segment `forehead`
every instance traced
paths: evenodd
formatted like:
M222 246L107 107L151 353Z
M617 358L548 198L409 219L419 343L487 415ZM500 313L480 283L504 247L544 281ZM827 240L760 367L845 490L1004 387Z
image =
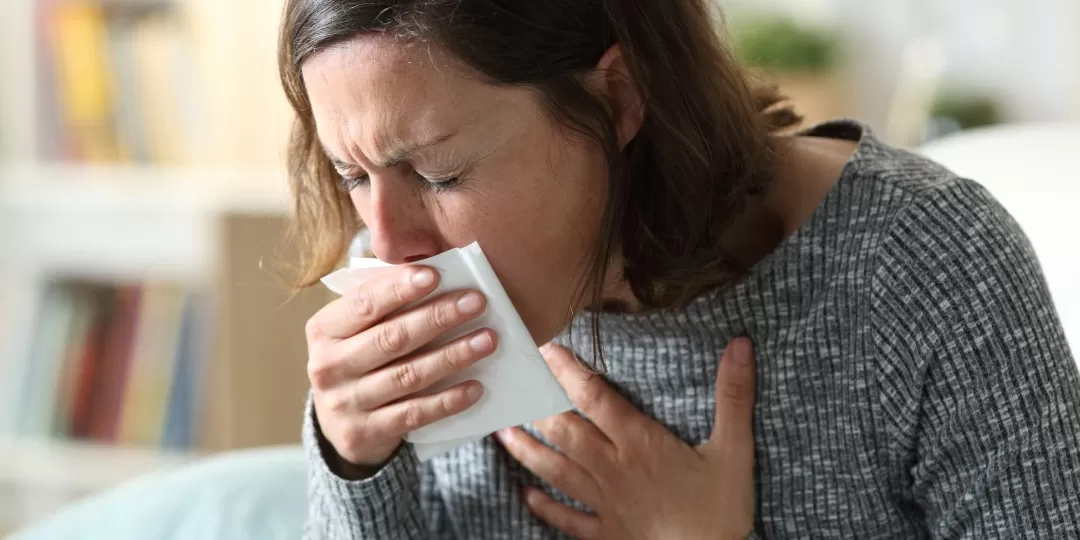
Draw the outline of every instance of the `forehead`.
M380 34L366 34L319 52L302 65L304 79L321 140L328 146L337 147L340 140L361 146L360 150L368 156L382 152L393 146L436 137L470 119L475 119L487 110L478 104L498 102L501 98L496 88L468 75L468 70L438 47L422 43L408 43Z

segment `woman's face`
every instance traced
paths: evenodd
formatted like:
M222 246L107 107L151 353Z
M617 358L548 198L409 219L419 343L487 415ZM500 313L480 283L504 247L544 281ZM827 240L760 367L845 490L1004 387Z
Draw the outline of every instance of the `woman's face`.
M366 35L318 53L303 65L303 74L320 141L348 187L357 213L370 232L373 253L385 262L401 265L478 241L537 343L545 343L557 334L566 320L584 263L592 253L606 194L606 160L598 144L568 135L553 124L530 89L489 86L434 46L408 45L383 35Z

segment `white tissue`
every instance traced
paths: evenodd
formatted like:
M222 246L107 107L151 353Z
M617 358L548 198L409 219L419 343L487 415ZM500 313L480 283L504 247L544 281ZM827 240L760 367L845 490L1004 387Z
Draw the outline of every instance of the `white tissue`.
M412 264L434 267L440 275L439 285L432 295L469 288L481 290L487 299L487 308L481 316L431 343L430 347L437 347L480 328L491 328L497 335L497 348L493 354L427 391L435 392L466 380L477 380L484 386L484 392L479 402L463 413L442 420L409 433L405 439L413 444L418 457L424 461L484 437L495 431L557 414L569 410L572 404L550 370L478 244L474 243ZM323 278L322 282L335 293L342 294L392 266L375 259L353 257L348 268L341 269Z

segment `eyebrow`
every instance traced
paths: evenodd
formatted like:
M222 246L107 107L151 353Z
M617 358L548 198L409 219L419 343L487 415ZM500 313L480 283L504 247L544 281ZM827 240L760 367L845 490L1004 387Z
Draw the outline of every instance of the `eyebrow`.
M386 169L392 168L406 162L416 154L422 151L443 143L453 137L457 133L450 133L435 137L429 140L416 143L407 144L391 150L387 157L382 161L374 164L376 167ZM325 145L320 143L324 153L334 166L340 169L344 169L355 166L335 156Z

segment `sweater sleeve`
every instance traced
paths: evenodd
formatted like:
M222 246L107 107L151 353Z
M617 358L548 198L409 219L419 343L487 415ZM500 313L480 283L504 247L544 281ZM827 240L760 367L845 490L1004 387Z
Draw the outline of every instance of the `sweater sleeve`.
M302 436L308 459L308 509L304 540L419 539L452 539L453 535L445 518L445 508L437 491L434 477L430 468L420 463L410 445L404 443L385 466L371 478L359 481L350 481L340 478L329 468L324 448L332 451L320 432L312 401L309 394Z
M874 335L882 367L878 373L883 406L908 502L919 510L930 538L941 539L1080 537L1080 383L1080 378L1036 257L1023 232L1001 206L979 185L962 179L923 194L894 220L890 233L882 242L873 288Z

